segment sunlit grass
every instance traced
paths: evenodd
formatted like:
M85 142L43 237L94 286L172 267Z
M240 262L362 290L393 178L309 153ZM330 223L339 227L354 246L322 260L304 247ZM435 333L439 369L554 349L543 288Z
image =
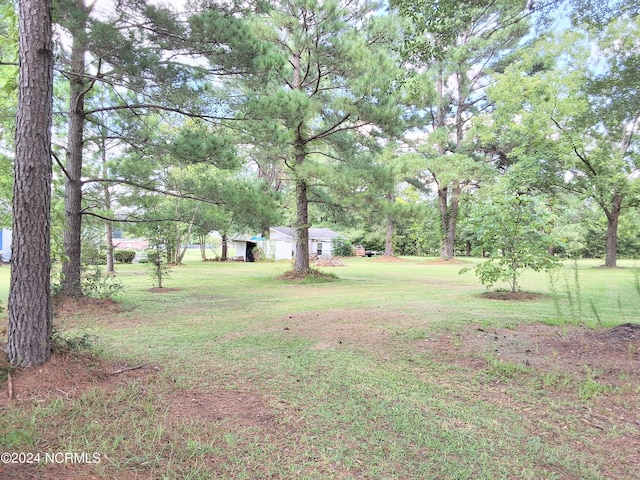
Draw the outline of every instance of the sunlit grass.
M577 262L579 298L568 300L566 291L576 291L574 264L568 262L552 284L545 273L526 272L522 279L522 288L544 294L534 301L518 302L488 300L479 296L484 290L473 274L459 275L462 264L436 262L423 258L409 258L394 263L362 258L345 259L346 267L326 269L340 277L336 282L310 284L285 282L277 278L292 266L288 263L202 263L193 253L182 266L173 267L163 292L152 291L154 284L142 264L117 265L117 274L126 289L117 299L124 311L102 312L54 319L61 329L98 335L97 351L105 358L154 363L160 367L152 381L126 381L114 392L97 386L75 397L52 398L38 404L9 407L0 423L0 446L4 449L34 449L44 441L57 450L100 452L109 459L90 472L102 478L127 478L133 471L145 478L289 478L293 479L360 478L490 479L603 478L609 459L605 452L595 457L577 450L572 436L557 425L580 421L567 413L572 405L547 401L545 389L573 393L578 403L610 391L594 375L577 384L557 371L540 374L523 365L505 361L489 352L476 358L487 365L479 373L450 363L434 354L416 350L416 344L467 325L506 327L542 322L559 326L574 322L596 328L600 325L589 306L594 305L602 324L611 325L636 320L640 300L634 287L633 262L621 262L627 269L599 270L595 261ZM171 398L196 392L249 392L261 398L275 420L272 429L241 426L225 421L172 418ZM0 295L8 292L8 267L0 269ZM540 418L521 414L524 410L540 412ZM583 316L577 318L579 300Z

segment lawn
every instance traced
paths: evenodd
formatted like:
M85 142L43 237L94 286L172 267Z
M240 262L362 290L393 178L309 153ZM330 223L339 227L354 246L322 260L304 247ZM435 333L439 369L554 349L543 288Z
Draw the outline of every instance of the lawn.
M523 289L537 293L518 301L490 300L472 273L458 274L467 263L414 258L389 261L373 258L347 258L343 267L323 268L339 277L335 282L293 283L277 279L291 266L286 263L202 263L193 254L182 266L174 266L162 292L155 289L142 264L119 266L117 277L126 288L115 301L68 303L60 306L53 323L68 348L90 343L90 351L58 354L42 368L11 372L13 400L9 402L6 366L0 403L0 452L79 453L73 460L0 465L0 478L267 479L635 479L640 477L640 363L639 292L635 282L635 261L621 262L623 269L599 269L597 260L569 263L551 279L544 273L526 273L522 279ZM7 298L9 269L0 267L0 294Z

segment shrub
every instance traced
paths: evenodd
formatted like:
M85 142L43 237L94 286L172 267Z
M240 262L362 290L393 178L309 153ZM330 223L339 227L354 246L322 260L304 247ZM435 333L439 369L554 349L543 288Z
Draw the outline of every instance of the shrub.
M165 253L159 245L154 245L152 249L147 251L148 267L149 274L155 282L158 288L163 288L163 280L169 277L171 271L164 258L164 253Z
M81 275L81 287L84 295L95 298L112 298L116 295L124 291L124 286L120 280L111 275L105 274L99 266L90 266L83 268Z
M52 330L51 344L53 353L79 353L89 351L94 348L97 336L85 332L79 333L63 333L59 331L54 327Z
M94 245L88 244L83 244L81 252L81 261L82 265L106 265L106 253L99 251Z
M331 240L333 255L336 256L340 256L344 257L353 255L353 246L351 242L347 239L342 237L336 237Z
M114 260L116 263L129 264L133 263L136 253L134 250L115 250L113 254L114 256Z

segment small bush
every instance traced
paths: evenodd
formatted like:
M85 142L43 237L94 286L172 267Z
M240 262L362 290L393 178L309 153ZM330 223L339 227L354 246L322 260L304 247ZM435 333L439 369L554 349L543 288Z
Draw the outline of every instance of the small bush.
M353 255L353 245L349 240L342 237L336 237L331 240L332 246L333 256L338 256L345 257Z
M124 291L124 286L120 280L110 275L106 275L99 266L93 266L89 267L83 267L81 278L81 287L84 295L95 298L112 298L116 295Z
M97 337L86 332L71 334L73 333L64 334L58 331L54 328L52 332L52 353L77 353L89 351L94 347Z
M133 250L114 250L114 260L116 263L127 264L132 264L137 252Z
M97 248L92 245L82 245L81 256L81 261L82 265L106 265L106 253L100 252Z

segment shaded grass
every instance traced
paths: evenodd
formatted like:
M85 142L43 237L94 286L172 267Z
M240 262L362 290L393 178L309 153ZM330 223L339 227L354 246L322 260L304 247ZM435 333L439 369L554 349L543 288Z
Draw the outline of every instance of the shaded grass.
M57 319L69 331L79 330L99 336L103 357L162 363L164 371L152 379L125 382L114 390L95 387L74 398L49 398L42 402L9 407L0 421L0 445L4 450L41 449L99 452L108 460L86 472L106 478L130 476L132 472L151 478L397 478L472 479L605 478L610 458L592 435L573 437L556 424L577 422L566 409L579 408L605 389L594 376L577 385L559 374L540 376L528 368L487 355L482 373L447 363L447 359L416 353L413 342L472 323L500 327L542 322L560 325L575 321L575 315L564 315L561 307L571 308L559 292L550 291L546 275L524 274L523 286L548 295L529 302L492 302L478 297L483 290L472 276L459 276L459 265L427 264L420 260L382 264L361 259L348 259L337 281L328 283L292 283L276 278L290 267L286 264L192 263L174 268L166 287L179 289L156 294L141 265L120 266L117 273L127 290L119 299L127 307L124 313ZM173 417L168 398L177 392L220 390L235 392L251 391L263 398L277 420L272 430L236 425L226 419L210 422ZM638 303L630 270L597 270L586 262L580 264L580 295L597 306L601 321L611 325L635 316ZM341 329L351 321L366 325L369 334L322 343L318 332ZM550 389L573 392L577 406L547 397ZM541 427L536 416L522 414L536 409L547 422ZM595 327L598 319L585 317L579 321ZM574 275L569 267L561 275ZM576 440L589 448L576 448Z

